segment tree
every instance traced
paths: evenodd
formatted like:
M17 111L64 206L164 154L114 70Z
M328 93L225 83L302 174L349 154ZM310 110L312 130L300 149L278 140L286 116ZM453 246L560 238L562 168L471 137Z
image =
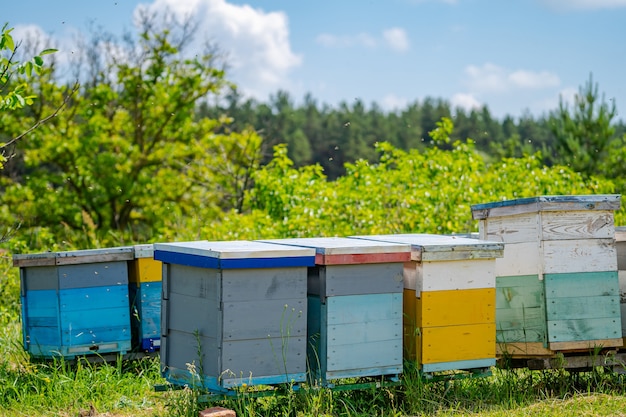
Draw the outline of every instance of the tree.
M16 59L16 54L20 43L16 44L11 33L14 29L8 27L8 23L5 23L0 34L0 112L14 111L32 105L36 96L28 92L29 86L28 80L34 75L40 75L43 69L43 56L57 51L54 49L45 49L31 59L25 62L21 62ZM3 169L6 160L5 149L15 143L50 117L45 120L40 120L26 131L8 140L0 145L0 169ZM0 131L1 134L5 133Z
M91 246L104 243L114 235L117 239L148 240L157 233L171 234L170 227L186 217L214 218L224 210L243 207L243 188L248 187L250 174L258 163L260 139L254 132L219 134L216 129L226 123L225 119L194 118L195 108L200 100L219 93L225 84L224 73L210 53L189 58L184 55L185 39L189 39L189 25L162 27L153 20L145 20L137 39L121 52L119 44L115 54L108 54L103 42L94 44L100 47L104 67L90 73L96 75L93 82L88 82L73 99L68 110L37 131L24 147L24 159L29 172L22 182L8 186L3 197L4 202L19 207L19 214L33 225L47 226L58 235L87 236L90 240L81 244ZM42 96L58 94L58 87L52 82L42 86Z
M598 84L593 82L591 74L589 80L584 87L579 88L579 93L575 95L571 111L569 106L561 97L558 110L552 113L550 120L550 128L556 138L556 162L569 166L576 171L588 175L598 173L599 161L607 159L607 149L616 132L611 123L617 113L614 101L610 104L606 102L604 94L600 97L598 93Z

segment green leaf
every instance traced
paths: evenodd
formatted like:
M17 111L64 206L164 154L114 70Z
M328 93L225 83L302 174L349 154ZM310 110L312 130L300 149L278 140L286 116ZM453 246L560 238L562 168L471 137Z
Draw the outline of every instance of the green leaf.
M42 66L43 64L43 60L40 56L37 56L33 57L33 62L38 66Z
M46 49L42 51L41 51L39 55L42 56L54 53L58 51L59 50L55 49L49 48L50 49Z

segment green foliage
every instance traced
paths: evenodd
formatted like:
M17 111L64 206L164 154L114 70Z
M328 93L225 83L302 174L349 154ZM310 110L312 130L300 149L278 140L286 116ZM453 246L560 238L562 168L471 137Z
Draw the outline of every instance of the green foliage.
M589 80L584 87L580 88L574 99L574 104L572 110L561 98L558 110L552 114L550 126L556 138L557 162L570 167L575 171L587 175L600 174L601 162L608 157L607 153L615 132L612 122L617 113L615 103L610 104L605 101L604 94L601 98L598 93L598 85L593 83L591 75Z
M225 83L223 71L216 69L211 54L187 60L173 44L169 31L158 32L148 26L138 39L141 53L132 60L119 62L112 56L100 74L102 82L87 85L75 95L67 110L37 130L23 148L23 163L28 175L15 181L5 180L4 204L15 209L6 214L6 223L23 221L23 228L47 227L70 246L91 247L129 241L147 241L158 231L168 235L171 216L215 218L224 210L241 209L244 197L243 190L250 186L250 178L260 159L261 138L252 131L217 133L215 129L228 121L209 119L194 120L194 109L199 100L218 93ZM63 91L51 80L42 83L40 94L49 101Z

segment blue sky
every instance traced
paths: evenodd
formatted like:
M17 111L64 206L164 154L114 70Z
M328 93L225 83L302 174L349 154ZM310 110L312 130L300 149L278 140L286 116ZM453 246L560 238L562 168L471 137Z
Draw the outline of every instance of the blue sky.
M245 94L264 100L279 89L288 91L297 103L308 91L320 102L332 105L357 99L370 103L375 101L385 109L392 110L428 96L447 100L455 106L469 108L486 104L495 117L507 115L517 117L528 111L537 117L557 108L560 95L568 102L591 75L608 100L615 100L622 121L626 118L626 0L315 0L262 0L256 1L228 0L96 0L29 1L11 1L3 7L2 19L15 28L15 38L36 33L48 35L60 50L59 57L77 52L73 39L86 31L90 21L115 33L133 27L133 17L139 6L161 11L168 8L175 13L193 13L200 21L199 38L211 38L228 54L230 66L228 78L236 83Z

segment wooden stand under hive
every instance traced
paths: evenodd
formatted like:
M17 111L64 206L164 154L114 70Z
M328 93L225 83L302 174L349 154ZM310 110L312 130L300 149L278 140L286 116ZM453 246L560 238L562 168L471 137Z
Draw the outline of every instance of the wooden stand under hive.
M154 245L154 259L164 262L160 358L166 379L173 384L202 389L216 393L226 393L235 387L246 385L266 385L304 382L306 378L307 267L315 264L315 251L311 249L248 241L215 242L202 241Z
M131 350L130 309L128 291L128 261L133 259L133 247L115 248L14 255L12 264L20 268L23 338L24 348L34 357L48 358L61 357L72 359L77 356L113 353L125 354Z
M387 376L391 379L397 378L403 371L402 342L402 317L403 263L410 261L410 246L405 244L380 242L343 238L302 238L294 239L266 240L266 242L308 247L316 250L316 265L308 269L308 331L309 347L308 358L313 382L332 387L334 380L349 378Z
M427 373L456 370L472 370L488 368L495 364L495 258L502 256L503 244L462 237L421 234L400 234L396 235L360 236L356 238L412 245L411 261L406 263L404 269L404 343L406 359L416 361L422 372Z
M544 196L482 204L472 206L473 218L479 220L479 238L505 243L504 257L496 260L496 286L497 290L496 317L498 354L502 357L514 358L553 357L558 353L578 351L588 352L623 346L619 290L614 233L613 211L620 208L620 195L590 195L586 196Z

